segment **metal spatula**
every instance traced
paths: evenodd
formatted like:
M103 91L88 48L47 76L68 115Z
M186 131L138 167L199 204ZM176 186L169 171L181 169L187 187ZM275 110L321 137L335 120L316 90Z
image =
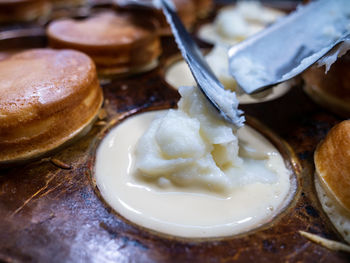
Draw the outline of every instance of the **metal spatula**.
M207 63L197 45L187 31L176 13L175 8L170 0L120 0L118 3L125 7L141 8L145 8L149 7L153 8L157 7L157 8L161 7L170 25L177 44L194 77L199 87L208 100L218 111L223 118L237 127L241 127L244 122L244 117L240 115L244 112L238 109L238 101L235 94L224 89L223 85L219 81L214 74Z
M214 74L201 53L198 47L189 34L180 20L170 2L166 0L160 0L163 11L171 28L177 44L193 75L199 87L207 98L226 120L238 127L242 127L244 120L241 110L238 110L238 101L235 96L235 94L225 90L223 86Z
M350 0L319 0L298 9L293 13L281 19L276 23L260 33L232 47L229 51L229 58L230 70L239 85L246 93L250 94L287 80L299 74L312 65L334 48L339 47L342 43L347 42L344 48L349 50L350 46Z

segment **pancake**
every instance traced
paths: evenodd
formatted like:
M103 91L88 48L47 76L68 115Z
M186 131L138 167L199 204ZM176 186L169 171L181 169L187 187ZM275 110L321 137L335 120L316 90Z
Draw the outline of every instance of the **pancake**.
M47 32L50 46L54 48L70 48L82 51L90 56L95 61L99 74L120 74L140 71L156 61L161 52L159 36L154 33L155 29L153 24L144 20L143 17L139 17L130 13L119 13L105 12L84 20L65 19L52 22L47 28Z
M213 11L214 6L214 2L211 0L193 0L196 8L198 18L204 18L212 11Z
M52 3L54 8L60 8L77 7L82 6L87 3L87 0L50 0Z
M171 0L174 4L177 11L177 13L182 22L187 29L191 31L192 27L193 27L196 20L197 9L196 8L195 2L190 0ZM161 26L160 33L162 35L172 35L172 32L168 23L166 19L161 10L158 10L159 14L158 18L160 22Z
M0 164L7 164L12 162L21 161L37 157L52 150L73 138L89 126L95 118L102 103L102 91L99 85L94 63L89 57L82 53L70 50L33 49L15 54L0 61Z
M350 243L350 168L350 120L346 120L333 127L322 142L318 146L315 152L314 158L316 173L316 177L315 182L318 195L323 208L336 228L346 241Z
M349 77L350 69L350 53L338 59L331 67L326 75L324 67L320 67L314 66L303 73L303 78L305 82L305 90L310 97L316 102L334 112L346 118L350 117L350 81Z
M0 0L0 23L20 22L24 22L31 21L38 19L38 18L47 16L51 9L51 4L46 0Z
M187 29L191 30L193 26L196 21L196 17L197 11L195 1L191 0L171 0L176 8L179 17ZM159 25L158 33L163 36L173 35L172 34L170 27L161 9L148 9L141 9L144 13L149 14L147 15L156 19ZM133 11L138 8L127 6L131 1L125 0L112 0L114 4L118 10L126 10L130 9ZM152 0L145 0L146 3Z

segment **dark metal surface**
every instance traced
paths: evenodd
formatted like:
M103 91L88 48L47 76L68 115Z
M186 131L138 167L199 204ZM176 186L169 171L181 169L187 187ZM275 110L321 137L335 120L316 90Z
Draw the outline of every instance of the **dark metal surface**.
M172 38L163 39L164 52L158 68L150 72L127 78L116 79L103 86L105 99L104 108L107 114L106 118L101 118L87 135L75 143L51 156L67 165L68 169L62 169L47 158L21 166L0 170L0 261L7 262L233 262L349 262L349 255L332 251L311 242L298 234L298 230L303 230L335 240L342 240L322 210L316 196L313 184L313 153L317 144L332 126L343 119L315 104L305 95L300 84L294 87L284 96L276 100L262 103L246 105L242 108L249 115L255 117L288 142L300 160L300 183L298 192L288 209L268 227L239 236L205 240L194 240L166 237L133 225L117 215L99 197L93 181L93 156L97 136L108 122L114 122L135 111L161 107L174 107L179 97L178 93L164 82L164 66L168 58L178 51Z

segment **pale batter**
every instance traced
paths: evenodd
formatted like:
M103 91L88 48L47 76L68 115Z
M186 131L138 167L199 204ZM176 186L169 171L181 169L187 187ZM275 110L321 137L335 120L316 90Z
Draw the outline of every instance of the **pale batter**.
M96 157L95 172L97 185L103 197L112 208L125 218L143 227L167 234L183 237L208 237L229 236L251 230L272 220L288 202L290 196L289 192L294 190L290 182L290 171L286 169L283 159L275 147L261 135L249 126L245 126L238 131L238 136L240 143L240 151L239 158L243 161L235 176L232 187L227 191L213 191L209 188L190 186L176 186L171 180L161 177L156 180L148 179L135 170L135 146L157 115L166 113L166 111L156 111L139 114L124 121L110 131L99 146Z

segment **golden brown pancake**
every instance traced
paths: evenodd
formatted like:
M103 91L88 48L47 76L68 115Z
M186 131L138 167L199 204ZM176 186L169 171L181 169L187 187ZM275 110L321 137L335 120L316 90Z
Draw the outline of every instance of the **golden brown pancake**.
M318 195L323 208L339 232L349 243L350 241L350 120L346 120L333 127L322 142L318 146L314 155L316 174L315 182Z
M197 11L194 1L190 0L172 0L176 8L179 17L185 26L188 30L191 30L193 26L196 21ZM164 35L171 35L172 33L169 25L167 22L165 17L161 11L161 34Z
M318 103L339 114L345 117L350 117L350 80L349 76L350 72L350 53L338 59L331 67L326 75L324 67L318 67L314 66L308 70L302 75L305 81L305 89L312 99Z
M33 49L13 55L0 61L0 164L5 164L37 157L61 145L74 137L91 124L99 110L102 103L102 91L99 85L94 62L86 55L77 51L69 50Z
M154 25L141 20L137 17L131 14L107 12L81 21L70 19L59 20L52 23L48 26L47 31L50 46L54 48L70 48L82 51L87 54L95 61L99 73L104 74L118 74L136 71L148 65L156 60L160 54L161 50L159 37L155 33Z
M315 153L315 160L316 172L325 188L330 192L339 203L343 207L350 212L350 120L347 120L340 123L331 129L324 140L318 147Z
M199 18L203 18L207 16L213 9L214 8L214 4L212 0L193 0L194 2L197 14L197 15Z
M46 0L0 0L0 23L17 22L25 21L30 21L38 19L38 18L47 16L51 9L51 4Z
M197 12L196 7L194 0L172 0L176 8L179 17L187 29L190 31L196 21ZM159 25L158 33L163 36L171 35L172 33L169 25L163 13L160 9L144 9L143 12L148 14L148 16L156 18ZM126 6L129 2L128 0L112 0L117 9L125 10L126 9L130 9L135 10L135 8ZM146 2L151 2L151 0L143 0ZM203 0L198 0L201 1Z
M52 2L54 8L60 8L75 7L82 6L87 3L87 0L50 0L50 2Z

